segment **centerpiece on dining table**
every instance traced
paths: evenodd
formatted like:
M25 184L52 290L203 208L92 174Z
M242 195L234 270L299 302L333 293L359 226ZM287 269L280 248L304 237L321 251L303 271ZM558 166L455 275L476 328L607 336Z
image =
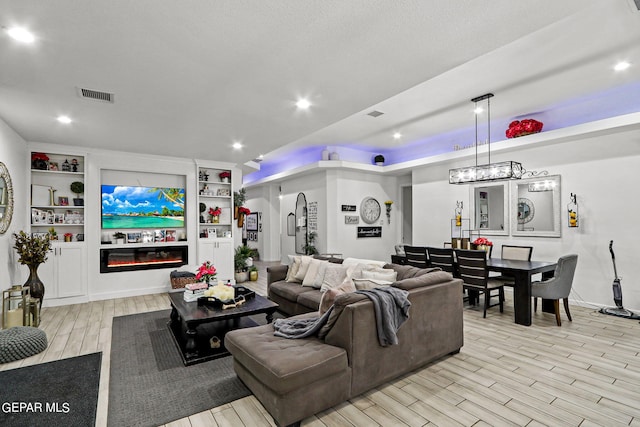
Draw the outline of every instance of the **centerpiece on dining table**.
M491 241L484 237L479 237L472 242L472 243L477 250L483 250L489 253L493 244Z

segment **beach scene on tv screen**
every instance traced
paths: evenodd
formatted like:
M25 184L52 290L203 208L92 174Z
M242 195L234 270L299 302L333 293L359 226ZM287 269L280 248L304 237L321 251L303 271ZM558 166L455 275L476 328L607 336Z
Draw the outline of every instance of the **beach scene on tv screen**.
M101 189L102 197L102 229L150 228L177 228L184 227L185 190L180 188L166 188L131 186L102 185Z

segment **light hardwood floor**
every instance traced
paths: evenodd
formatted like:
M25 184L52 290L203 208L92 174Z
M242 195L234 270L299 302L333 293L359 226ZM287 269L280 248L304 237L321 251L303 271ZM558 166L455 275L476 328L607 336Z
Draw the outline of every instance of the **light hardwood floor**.
M557 328L553 314L536 313L531 327L515 325L509 299L503 315L496 307L490 309L485 320L480 309L465 306L465 344L460 353L436 362L305 420L303 426L422 426L427 425L450 426L541 426L640 426L640 326L639 322L598 314L595 309L571 306L573 322L568 322L563 313L563 325ZM0 371L100 351L103 355L97 422L97 426L106 426L112 317L116 316L170 308L166 293L43 309L41 328L48 334L49 346L45 352L23 360L0 366ZM252 396L167 424L166 427L229 426L274 426L273 421L256 399ZM262 268L259 281L244 283L262 294L266 291L266 274Z

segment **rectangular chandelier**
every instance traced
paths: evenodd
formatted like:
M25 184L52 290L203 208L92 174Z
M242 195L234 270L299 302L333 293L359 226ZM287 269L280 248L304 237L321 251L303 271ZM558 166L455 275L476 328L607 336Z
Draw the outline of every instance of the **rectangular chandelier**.
M521 179L524 173L524 171L521 163L513 161L503 161L505 162L492 163L488 164L463 167L449 170L449 184L463 184L475 182L500 180L509 179Z

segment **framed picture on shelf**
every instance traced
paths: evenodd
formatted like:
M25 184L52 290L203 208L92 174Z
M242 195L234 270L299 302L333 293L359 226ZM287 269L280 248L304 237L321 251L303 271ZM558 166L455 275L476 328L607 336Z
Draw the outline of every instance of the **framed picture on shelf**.
M54 213L54 223L57 224L64 224L65 222L65 214L60 213L56 213L55 215Z
M228 188L219 188L221 189L217 189L217 196L230 196L230 189Z
M58 197L58 205L61 206L68 206L69 204L69 202L68 197Z
M208 228L207 231L207 237L210 238L216 238L217 236L217 229L215 228Z
M46 212L35 208L31 208L32 224L46 224Z
M49 169L51 171L58 171L59 169L58 163L56 162L49 162L48 170Z
M31 184L31 205L36 206L50 206L50 189L53 187L43 185L35 184Z
M165 231L166 230L155 230L154 233L155 238L154 241L157 242L165 242L165 236L166 238Z
M49 234L48 232L35 232L31 234L33 235L31 236L41 238L46 238L50 235Z
M154 233L151 231L142 231L142 242L145 243L153 243L154 241Z
M175 230L165 230L165 241L168 242L175 242L177 239L177 231Z
M140 232L133 232L131 233L127 233L127 243L138 243L142 242L142 233Z
M46 223L49 224L54 224L55 222L55 215L53 211L49 210L50 211L46 211Z

